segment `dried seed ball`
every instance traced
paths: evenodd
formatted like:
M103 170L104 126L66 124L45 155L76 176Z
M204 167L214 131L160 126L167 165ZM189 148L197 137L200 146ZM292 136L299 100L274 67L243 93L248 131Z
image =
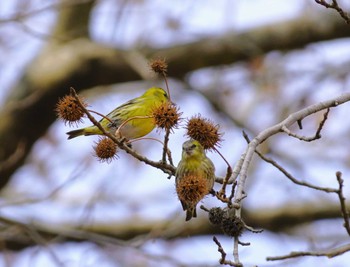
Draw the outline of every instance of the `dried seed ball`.
M101 162L105 162L109 163L114 159L117 157L117 145L114 141L107 137L101 137L97 143L96 141L96 146L94 146L94 148L96 155Z
M161 74L165 76L167 73L168 64L166 63L165 59L161 59L159 58L151 61L149 65L150 65L151 69L156 73Z
M209 211L209 221L214 225L219 225L221 224L224 212L220 207L214 207L216 208L211 208Z
M70 95L66 95L66 96L60 99L57 104L56 107L55 111L56 111L58 117L63 120L70 125L75 123L76 124L80 122L82 118L85 114L84 111L79 105L76 98L74 96ZM82 102L84 106L87 106L87 104L83 102Z
M217 146L219 146L222 140L221 135L222 137L222 133L219 132L219 125L215 125L213 122L208 119L200 117L202 116L200 115L196 115L189 119L186 126L187 132L186 134L191 138L196 140L200 142L204 149L213 149Z
M242 233L244 229L244 225L242 220L236 216L234 215L234 211L232 210L226 210L223 215L221 225L223 232L227 235L233 237L239 237Z
M164 102L166 103L163 103L152 111L152 115L154 118L156 125L160 128L165 129L169 129L173 128L177 126L179 122L181 114L178 109L175 105L169 102Z

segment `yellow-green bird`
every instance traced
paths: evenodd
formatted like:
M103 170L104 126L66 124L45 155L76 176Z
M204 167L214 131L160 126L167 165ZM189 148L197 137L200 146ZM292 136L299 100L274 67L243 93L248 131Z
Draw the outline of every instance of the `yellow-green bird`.
M164 89L156 87L150 87L144 94L129 101L117 107L106 116L112 121L107 120L106 118L102 118L99 122L104 128L112 134L114 134L120 125L125 121L131 118L141 116L149 116L155 108L165 102L169 101L168 96ZM156 126L153 118L136 118L130 120L121 127L120 134L128 140L138 138L146 135L152 131ZM102 135L103 133L94 125L84 128L75 130L68 132L68 140L82 135L86 136L91 135Z
M182 149L182 158L178 164L175 176L176 178L176 191L179 199L182 205L183 210L186 210L186 221L190 220L192 217L196 217L196 206L200 200L204 198L204 196L210 193L213 188L215 180L215 167L213 163L206 155L203 146L197 141L192 139L183 143Z

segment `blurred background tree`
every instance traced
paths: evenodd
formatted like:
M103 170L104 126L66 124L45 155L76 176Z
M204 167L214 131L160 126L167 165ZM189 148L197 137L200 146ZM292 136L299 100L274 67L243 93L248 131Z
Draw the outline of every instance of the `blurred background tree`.
M220 230L210 225L205 212L200 210L199 218L186 222L175 193L174 178L168 180L165 174L140 163L123 152L112 164L100 163L92 155L93 136L66 141L67 126L56 120L54 111L58 98L68 93L72 85L98 112L105 113L151 86L166 86L150 72L147 62L151 58L165 58L169 64L169 82L173 100L187 118L199 113L219 124L225 137L220 150L233 166L247 145L241 133L244 129L251 138L266 128L286 118L289 114L309 105L348 91L350 67L350 27L346 20L347 1L338 1L338 6L345 10L343 14L312 1L228 1L188 1L166 2L154 0L146 1L78 0L71 1L13 0L0 2L1 59L0 160L2 266L9 266L197 266L217 266L220 256L211 235L222 235ZM344 244L349 239L344 228L337 196L301 187L287 180L279 171L259 159L250 166L243 217L248 225L266 230L261 234L244 233L241 240L252 243L241 250L241 262L267 266L266 257L286 254L293 250L322 250ZM336 188L335 171L342 171L345 185L344 193L349 196L349 138L350 124L347 119L350 107L346 104L331 110L320 140L308 144L283 135L275 136L261 145L259 150L276 160L300 180L326 187ZM350 259L346 253L333 259L303 258L280 262L281 266L304 266L320 264L324 266L343 266ZM135 143L134 149L155 160L161 159L161 147L155 142L145 140ZM184 130L181 126L169 139L175 164L179 161ZM323 115L318 113L303 121L303 130L293 129L306 136L314 133ZM217 154L209 153L216 166L218 176L225 176L226 166ZM232 245L230 238L220 237L221 242L229 254ZM211 208L220 204L209 196L202 203ZM151 136L161 138L161 132L154 132Z

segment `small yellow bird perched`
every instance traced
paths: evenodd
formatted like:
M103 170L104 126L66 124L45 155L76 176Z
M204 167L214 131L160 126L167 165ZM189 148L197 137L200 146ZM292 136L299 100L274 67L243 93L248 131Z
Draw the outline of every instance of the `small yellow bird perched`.
M114 134L120 125L125 121L131 118L140 116L141 117L151 115L152 111L163 103L169 101L167 93L162 88L152 87L147 90L144 94L121 105L106 115L113 123L103 117L99 122L106 130L112 134ZM131 120L121 127L120 134L128 140L138 138L146 135L152 131L156 126L153 118L136 118ZM91 135L102 135L103 133L94 125L88 127L67 132L68 136L68 140L82 135L86 136Z
M186 221L190 220L192 217L196 217L196 206L200 200L204 198L204 196L210 193L213 187L215 180L215 167L211 160L206 156L203 146L197 141L192 139L183 143L182 158L178 165L175 176L176 178L176 192L184 210L186 210Z

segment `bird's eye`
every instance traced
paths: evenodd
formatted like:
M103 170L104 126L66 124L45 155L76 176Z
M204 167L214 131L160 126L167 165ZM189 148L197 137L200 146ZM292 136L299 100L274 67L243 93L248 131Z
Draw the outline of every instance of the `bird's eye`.
M195 144L192 144L191 148L193 149L197 146Z

